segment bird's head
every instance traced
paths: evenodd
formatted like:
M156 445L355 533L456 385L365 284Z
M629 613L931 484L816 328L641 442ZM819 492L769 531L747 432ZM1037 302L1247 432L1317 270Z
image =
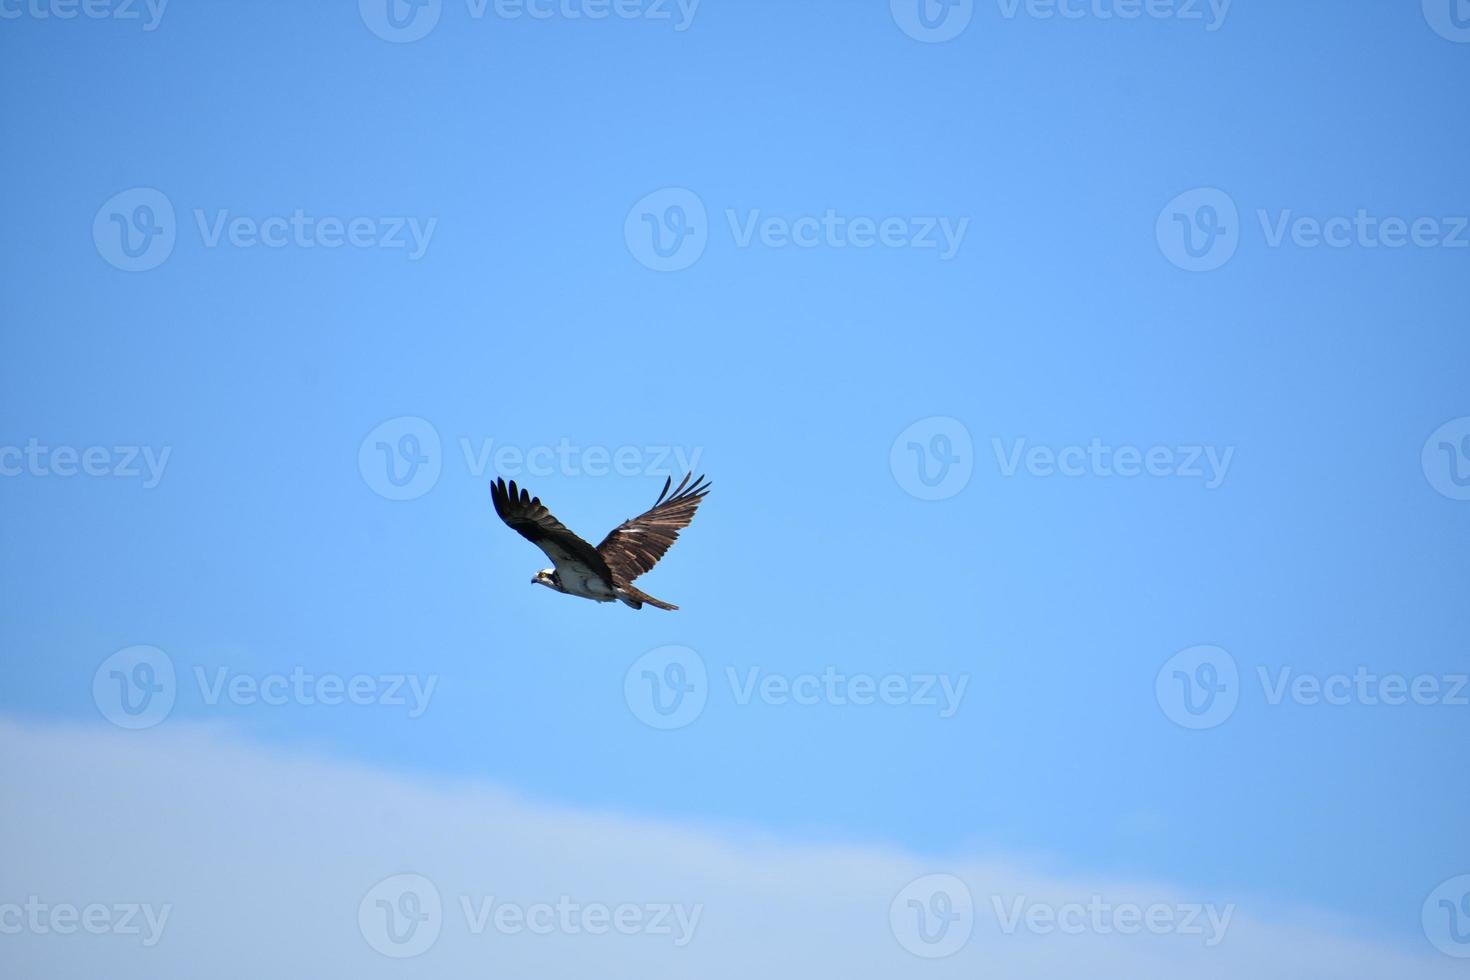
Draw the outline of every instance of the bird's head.
M534 584L540 584L553 589L557 588L554 569L548 568L537 572L531 581Z

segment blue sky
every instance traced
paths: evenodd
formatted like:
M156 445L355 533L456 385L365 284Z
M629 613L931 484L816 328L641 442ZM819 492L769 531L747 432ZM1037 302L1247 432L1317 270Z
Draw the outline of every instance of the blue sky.
M1120 3L959 5L940 43L898 2L626 4L604 20L444 0L426 36L406 42L358 4L170 2L159 15L59 18L44 2L7 2L0 26L5 221L0 224L0 448L43 447L0 477L0 642L9 670L0 705L7 723L117 735L92 695L99 664L134 644L162 649L177 670L176 701L159 731L212 725L266 752L498 788L544 805L813 843L898 849L937 867L982 854L1064 875L1167 882L1185 894L1258 908L1310 908L1389 948L1434 954L1420 921L1426 894L1470 868L1470 706L1272 701L1262 677L1431 677L1445 699L1468 668L1464 622L1470 509L1453 477L1470 470L1467 301L1470 48L1446 4L1163 4L1128 20ZM501 456L563 521L592 540L653 501L678 450L715 481L695 524L641 587L684 608L672 614L573 601L528 584L544 557L495 520L487 489L500 447L575 453L540 476ZM428 706L210 703L197 676L260 678L309 675L435 678ZM965 682L956 712L925 704L742 703L728 677L822 675ZM624 676L642 655L670 644L694 650L708 674L705 709L687 726L660 732L629 709ZM1201 731L1177 725L1155 681L1173 655L1202 644L1225 650L1238 669L1233 713ZM388 500L374 456L411 430L439 476L412 499ZM928 493L904 460L943 433L968 481ZM107 449L96 465L143 475L65 476L54 449ZM1111 476L1118 449L1157 454L1159 475ZM627 449L630 471L597 475L596 452ZM118 221L151 266L128 272ZM137 231L147 224L174 239L166 254ZM1073 460L1077 476L1052 471L1047 452Z

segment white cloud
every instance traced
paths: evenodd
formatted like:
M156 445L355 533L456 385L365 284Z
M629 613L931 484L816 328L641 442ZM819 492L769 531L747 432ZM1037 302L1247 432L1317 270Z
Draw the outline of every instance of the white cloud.
M1397 949L1354 940L1345 924L1281 924L1240 896L1193 896L1152 884L1059 879L988 860L929 861L874 849L793 845L524 802L487 786L410 779L320 759L287 758L200 727L141 732L46 727L0 720L0 824L0 928L33 914L46 924L56 907L137 906L168 914L157 943L146 947L140 934L39 934L29 921L0 935L5 975L156 980L303 978L624 976L641 978L1002 977L1012 980L1065 976L1173 980L1462 976L1463 964L1423 949ZM955 935L929 945L915 937L911 882L928 874L953 875L973 895L973 935L947 958L922 959L905 950L889 921L896 896L898 931L921 952L946 952ZM1231 911L1228 925L1185 935L1097 934L1095 922L1128 929L1131 904L1182 919L1195 904ZM422 875L441 899L437 938L394 945L380 899L401 914L431 915L420 894L400 905L403 879L379 886L393 875ZM1018 907L1066 917L1081 933L1003 931L1000 923ZM48 912L3 912L32 896L47 904ZM406 960L386 957L372 943L394 952L425 951ZM933 910L962 913L952 902Z

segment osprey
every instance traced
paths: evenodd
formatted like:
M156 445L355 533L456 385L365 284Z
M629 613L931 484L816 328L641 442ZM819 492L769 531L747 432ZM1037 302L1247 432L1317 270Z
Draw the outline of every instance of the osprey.
M679 607L649 596L631 585L634 579L650 570L663 556L692 518L710 486L702 476L691 484L689 472L670 496L671 476L652 508L614 528L595 549L560 523L538 499L500 477L490 487L496 513L510 527L537 546L552 560L554 567L539 571L531 581L562 593L604 602L619 600L638 610L645 602L663 610L675 610Z

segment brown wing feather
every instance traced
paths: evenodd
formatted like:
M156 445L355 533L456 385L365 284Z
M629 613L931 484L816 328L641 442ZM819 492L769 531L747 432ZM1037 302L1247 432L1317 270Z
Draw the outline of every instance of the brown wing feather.
M512 481L508 485L502 477L491 484L492 500L497 513L505 523L543 551L558 568L568 562L580 563L612 584L614 576L603 556L587 542L561 524L539 500Z
M651 569L663 556L678 537L678 532L690 524L700 503L711 486L701 477L691 483L692 472L687 474L670 495L671 477L667 480L664 488L654 506L643 514L625 522L610 532L596 548L613 572L619 585L625 585Z

